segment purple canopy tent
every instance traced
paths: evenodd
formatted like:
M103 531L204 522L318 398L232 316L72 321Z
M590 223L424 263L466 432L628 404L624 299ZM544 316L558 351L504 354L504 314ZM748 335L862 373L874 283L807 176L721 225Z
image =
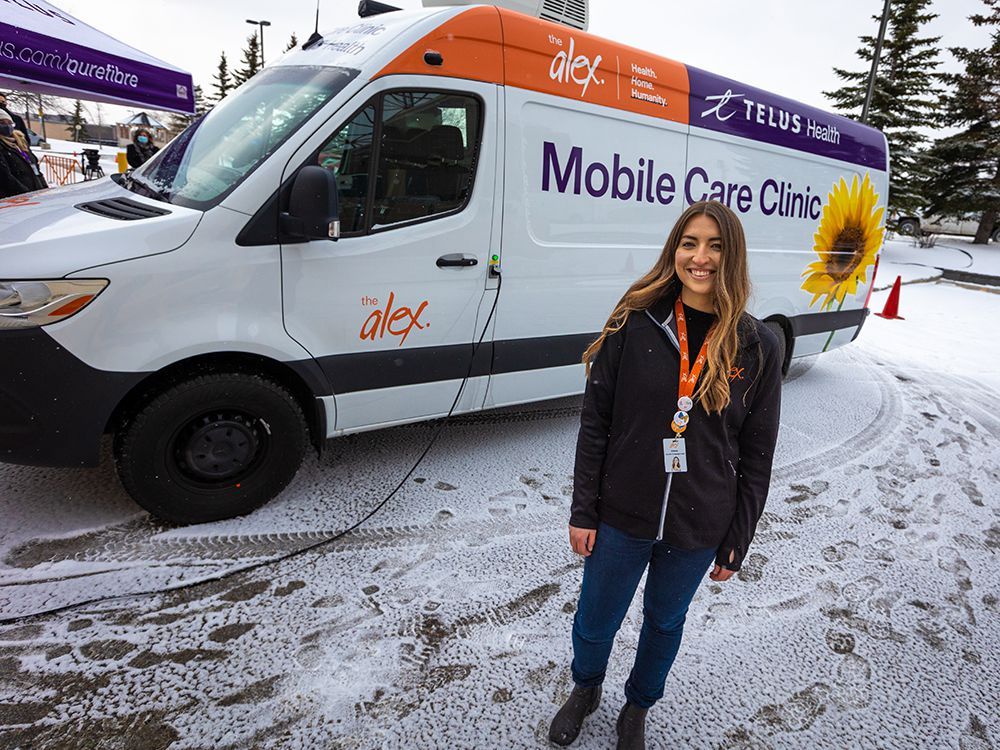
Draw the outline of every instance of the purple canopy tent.
M134 104L157 109L188 113L194 113L192 76L185 72L124 44L65 13L44 0L0 0L0 87L119 104Z

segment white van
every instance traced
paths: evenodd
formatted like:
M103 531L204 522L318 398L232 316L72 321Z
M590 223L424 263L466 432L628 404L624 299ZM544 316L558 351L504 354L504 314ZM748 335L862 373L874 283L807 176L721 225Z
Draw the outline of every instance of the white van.
M723 200L741 215L747 231L755 290L752 311L780 332L788 360L852 341L865 319L887 192L887 146L882 133L838 116L568 27L490 5L386 13L337 30L268 66L133 174L0 200L0 461L55 466L95 466L102 434L113 433L116 466L125 488L140 505L166 520L198 522L244 514L266 502L290 482L306 450L336 436L445 415L468 376L456 413L580 393L585 383L580 357L627 286L652 265L674 220L688 203L707 197Z

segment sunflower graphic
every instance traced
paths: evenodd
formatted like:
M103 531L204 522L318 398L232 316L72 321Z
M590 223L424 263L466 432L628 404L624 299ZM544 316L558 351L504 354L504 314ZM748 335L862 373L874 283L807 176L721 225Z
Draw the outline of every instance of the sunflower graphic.
M878 198L867 172L862 182L855 174L849 189L844 177L834 186L823 209L822 218L814 239L814 249L820 259L809 264L801 276L806 278L801 288L813 295L810 307L822 298L821 310L829 310L837 301L839 310L848 294L854 295L859 283L865 284L867 269L874 264L883 239L884 229L882 223L884 207L875 208Z

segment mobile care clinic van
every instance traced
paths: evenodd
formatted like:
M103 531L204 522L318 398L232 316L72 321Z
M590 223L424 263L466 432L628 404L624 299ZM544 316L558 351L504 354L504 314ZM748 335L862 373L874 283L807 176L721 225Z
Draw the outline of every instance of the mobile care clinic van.
M812 354L853 340L862 324L882 233L888 169L886 141L880 132L772 94L561 25L493 6L461 6L384 13L327 34L268 66L129 176L34 193L0 202L0 461L55 466L96 465L102 433L113 433L116 466L124 486L138 503L162 518L192 523L246 513L276 495L292 479L308 446L337 435L445 415L464 381L458 413L582 392L581 356L628 285L651 267L675 218L689 202L716 197L738 212L746 227L755 292L752 311L780 333L788 357Z

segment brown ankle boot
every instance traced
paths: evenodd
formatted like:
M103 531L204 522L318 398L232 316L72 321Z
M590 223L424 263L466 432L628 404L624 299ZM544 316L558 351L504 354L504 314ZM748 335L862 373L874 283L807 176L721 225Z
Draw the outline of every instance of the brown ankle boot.
M617 740L616 750L645 750L645 739L644 735L646 714L648 709L642 708L626 702L621 711L617 723L618 742Z
M568 699L552 720L549 731L549 738L551 742L561 746L568 746L576 739L581 729L585 717L596 710L600 702L603 688L599 685L592 688L584 688L575 686Z

